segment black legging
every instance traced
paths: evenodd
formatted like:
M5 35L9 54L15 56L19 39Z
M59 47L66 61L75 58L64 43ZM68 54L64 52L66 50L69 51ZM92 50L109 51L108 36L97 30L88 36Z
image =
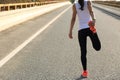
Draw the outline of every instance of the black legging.
M99 51L101 48L101 44L99 39L97 33L94 33L88 28L84 29L83 29L78 32L78 38L80 46L81 52L81 59L82 65L84 70L87 70L87 57L86 59L87 49L86 45L87 41L86 43L87 39L87 36L89 36L92 42L93 48L97 51Z

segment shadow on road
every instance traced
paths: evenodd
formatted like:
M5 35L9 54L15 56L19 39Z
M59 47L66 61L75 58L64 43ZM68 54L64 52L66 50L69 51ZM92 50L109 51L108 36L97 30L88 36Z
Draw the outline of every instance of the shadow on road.
M88 79L82 76L81 76L78 78L74 80L83 80Z
M119 20L120 20L120 15L113 13L103 9L96 6L92 6L95 8L100 10L106 14L107 14Z

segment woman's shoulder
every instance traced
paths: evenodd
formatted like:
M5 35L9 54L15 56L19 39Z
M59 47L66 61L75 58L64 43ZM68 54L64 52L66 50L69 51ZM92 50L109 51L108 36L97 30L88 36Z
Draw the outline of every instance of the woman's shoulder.
M78 1L79 0L74 0L74 3L77 3Z
M88 7L89 6L92 4L91 0L88 0L87 3Z
M78 0L75 0L73 4L78 5L79 4Z
M75 0L73 4L75 7L80 7L79 2L78 4L78 0Z

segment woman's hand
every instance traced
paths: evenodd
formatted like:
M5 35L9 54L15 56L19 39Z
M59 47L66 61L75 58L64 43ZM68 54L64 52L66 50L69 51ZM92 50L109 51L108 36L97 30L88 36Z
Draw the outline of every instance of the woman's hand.
M71 30L69 33L69 38L72 39L73 39L72 32Z
M91 21L87 24L90 26L95 26L95 21L93 21L95 20Z

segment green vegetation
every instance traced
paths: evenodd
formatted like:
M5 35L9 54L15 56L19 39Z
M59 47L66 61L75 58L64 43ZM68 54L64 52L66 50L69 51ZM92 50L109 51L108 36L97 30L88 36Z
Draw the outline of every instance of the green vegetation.
M71 4L72 3L76 0L70 0Z

